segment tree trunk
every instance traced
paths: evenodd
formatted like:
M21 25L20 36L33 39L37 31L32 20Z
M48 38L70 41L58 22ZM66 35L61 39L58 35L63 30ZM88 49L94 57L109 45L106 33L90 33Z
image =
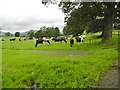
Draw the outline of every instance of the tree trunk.
M104 28L102 40L104 42L110 39L112 36L113 22L114 10L114 6L115 6L114 2L106 2L107 7L106 10L104 17L105 19L104 24Z

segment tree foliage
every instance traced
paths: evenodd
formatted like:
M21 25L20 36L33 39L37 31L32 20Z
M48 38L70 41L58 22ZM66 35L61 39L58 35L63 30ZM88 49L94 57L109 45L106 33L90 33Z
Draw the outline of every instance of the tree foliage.
M34 36L34 30L29 30L28 33L28 37L33 38Z
M20 32L15 32L15 37L19 37L20 36Z
M69 14L69 17L67 16L66 15L67 19L66 23L67 27L68 27L72 28L72 32L75 32L79 34L81 30L81 35L84 29L85 30L89 33L90 32L94 32L92 33L100 31L104 32L101 34L103 34L102 41L106 41L110 38L112 37L112 33L113 25L115 22L115 26L118 28L119 27L119 23L118 22L120 19L120 11L119 7L120 3L118 2L82 2L79 6L78 4L78 8L74 8L71 12L70 14L68 13L69 12L69 8L68 6L68 11L67 13ZM66 12L67 11L64 11L64 7L67 5L63 3L62 7L64 12L65 14ZM69 2L68 4L70 4Z
M72 33L72 34L76 33L74 34L83 34L81 33L85 30L88 32L93 32L102 31L103 33L102 41L106 41L112 37L112 31L114 27L113 26L114 24L115 28L118 28L119 26L119 22L117 21L120 21L120 2L108 2L104 0L102 1L104 2L63 2L61 1L59 5L59 6L65 14L65 26L66 24L64 31L62 32L66 32L66 28L66 26L68 31L70 30ZM68 28L69 26L69 29Z
M0 28L0 35L2 32L2 28Z
M10 32L6 32L5 35L6 36L11 36L11 33Z
M58 27L53 28L55 27L46 27L44 26L39 29L41 30L38 30L35 34L36 39L37 38L42 37L56 37L60 35L60 32Z

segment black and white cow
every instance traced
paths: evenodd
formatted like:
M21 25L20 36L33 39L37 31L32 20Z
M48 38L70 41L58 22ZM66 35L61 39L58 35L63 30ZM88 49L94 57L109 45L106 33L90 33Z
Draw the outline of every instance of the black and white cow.
M28 39L24 38L24 42L25 41Z
M38 44L43 44L43 42L48 42L46 43L50 44L50 41L46 38L38 38L36 41L35 47L37 47Z
M81 37L77 36L75 37L77 42L79 42L83 43L85 38L87 37L84 35L79 36Z
M33 37L29 37L28 40L33 40L34 38Z
M15 41L16 39L17 38L14 38L10 39L10 41Z
M61 44L63 40L65 43L67 43L66 39L63 37L57 37L59 38L53 37L52 40L56 42L61 42Z
M72 37L70 40L70 47L72 47L74 43L74 39Z
M21 38L19 38L20 43L21 42Z
M4 41L4 39L1 40Z

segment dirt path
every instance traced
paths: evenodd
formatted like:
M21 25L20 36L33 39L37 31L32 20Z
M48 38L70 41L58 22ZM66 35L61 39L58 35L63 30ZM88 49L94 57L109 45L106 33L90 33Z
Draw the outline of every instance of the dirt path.
M40 53L44 54L55 55L63 55L66 56L64 55L71 56L79 56L89 53L86 51L80 51L76 50L76 51L62 50L55 50L51 51L43 50L20 50L22 51L26 52L24 51L29 52L42 54Z
M118 71L118 60L114 62L113 65L108 72L108 73L105 74L105 76L103 76L101 82L100 86L97 87L100 88L119 88L118 77L119 75L117 74L120 74Z

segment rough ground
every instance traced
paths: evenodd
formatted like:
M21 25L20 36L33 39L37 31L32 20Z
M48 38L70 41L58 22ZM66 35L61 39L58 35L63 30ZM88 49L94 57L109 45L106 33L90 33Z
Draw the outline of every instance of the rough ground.
M118 76L120 76L120 73L118 72L118 68L120 68L118 65L118 60L116 60L113 64L109 71L103 76L99 85L100 86L93 86L93 88L102 88L100 89L104 88L108 88L106 90L109 88L113 90L115 90L119 88L119 90L120 90L119 81L118 80ZM79 52L75 51L77 52L68 52L62 51L62 50L58 52L59 51L51 51L53 52L49 51L45 51L39 50L40 51L36 50L38 51L33 50L35 51L31 50L23 50L26 51L37 53L53 54L55 55L55 54L59 55L57 54L62 55L68 55L72 56L70 55L74 56L78 56L86 54L88 52L83 51Z
M71 51L67 50L69 51L65 50L67 51L63 50L56 50L52 51L42 50L20 50L23 51L35 53L37 53L42 54L40 53L44 54L55 55L61 55L59 56L63 55L66 56L64 55L71 56L79 56L89 53L86 51Z
M118 77L120 73L118 71L118 60L114 62L113 65L107 73L102 77L100 85L99 84L98 88L119 88Z

